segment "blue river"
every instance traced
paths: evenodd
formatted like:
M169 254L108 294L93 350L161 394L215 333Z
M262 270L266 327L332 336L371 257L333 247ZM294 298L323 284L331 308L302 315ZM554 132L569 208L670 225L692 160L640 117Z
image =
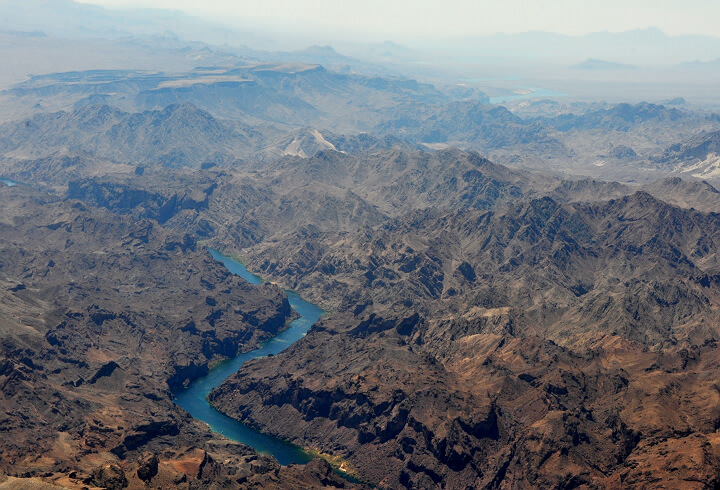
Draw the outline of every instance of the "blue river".
M187 388L174 391L175 403L184 409L194 417L207 423L212 430L230 439L250 446L260 453L272 454L282 466L294 463L304 464L313 459L299 447L257 431L219 412L208 402L207 397L211 390L223 383L226 378L236 373L246 361L279 353L304 336L311 327L325 312L320 308L303 300L294 292L286 291L290 304L300 317L290 323L289 327L256 349L220 363L211 370L207 376L194 380ZM252 284L260 284L262 280L249 272L242 264L213 250L208 250L215 259L222 262L229 271L242 277Z

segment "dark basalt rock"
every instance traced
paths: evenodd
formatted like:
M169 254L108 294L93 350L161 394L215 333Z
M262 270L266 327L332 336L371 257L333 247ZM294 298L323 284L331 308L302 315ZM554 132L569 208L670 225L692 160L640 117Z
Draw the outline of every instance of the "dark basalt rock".
M154 193L126 185L109 182L104 182L92 179L73 181L68 184L68 198L85 201L94 205L106 208L118 213L135 213L144 218L152 218L163 224L181 212L186 210L201 211L208 208L208 196L215 188L210 188L206 192L199 192L201 199L197 200L191 192L181 195L174 193L168 195L156 192Z
M159 466L159 459L157 455L149 452L144 454L139 463L137 474L140 479L145 482L149 482L158 472Z
M475 282L477 277L474 269L470 263L464 262L458 266L458 271L470 282Z
M91 479L92 484L111 490L117 490L125 488L128 486L128 481L122 469L117 464L107 464L93 471Z
M180 430L178 423L173 420L162 420L142 424L132 428L124 437L120 444L110 451L122 458L126 453L147 445L153 439L162 436L175 436L179 434Z
M112 360L110 362L102 366L93 376L88 383L92 384L96 383L100 378L105 377L111 376L115 370L120 366Z

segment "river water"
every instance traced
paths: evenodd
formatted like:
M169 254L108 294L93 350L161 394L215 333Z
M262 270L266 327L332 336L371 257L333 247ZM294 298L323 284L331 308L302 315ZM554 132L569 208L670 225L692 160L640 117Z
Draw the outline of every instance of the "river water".
M324 313L322 309L302 299L293 291L286 291L291 306L301 316L289 324L288 328L255 350L224 361L213 368L207 376L195 380L185 389L180 389L175 392L175 403L184 409L194 417L207 423L212 430L230 439L250 446L260 453L270 453L283 465L294 463L308 463L312 458L299 447L259 432L221 413L211 406L207 399L209 392L224 382L227 377L236 373L245 361L279 353L304 336L310 328ZM213 250L209 250L212 256L223 263L229 271L242 277L253 284L260 284L262 280L252 274L240 263Z

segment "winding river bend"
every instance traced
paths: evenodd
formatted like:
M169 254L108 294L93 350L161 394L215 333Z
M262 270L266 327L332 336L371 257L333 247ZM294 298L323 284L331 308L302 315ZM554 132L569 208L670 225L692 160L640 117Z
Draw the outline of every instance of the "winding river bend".
M244 353L220 363L209 372L207 376L196 379L185 389L180 389L175 392L175 403L184 409L194 417L207 423L212 430L232 440L251 446L258 452L271 454L283 465L294 463L304 464L313 459L299 447L259 432L219 412L206 399L211 390L220 385L229 376L236 373L245 361L279 353L303 337L314 323L323 315L324 311L318 307L301 299L297 294L291 291L286 291L290 305L301 316L290 323L289 327L254 351ZM223 263L229 271L242 277L253 284L258 284L262 282L260 278L248 272L242 264L213 250L209 250L212 256Z

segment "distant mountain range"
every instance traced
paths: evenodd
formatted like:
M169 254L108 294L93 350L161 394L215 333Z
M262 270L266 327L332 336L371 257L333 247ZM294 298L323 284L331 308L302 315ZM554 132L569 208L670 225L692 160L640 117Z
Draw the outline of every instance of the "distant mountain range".
M131 114L103 105L82 107L73 112L63 112L37 115L24 123L7 127L0 139L0 147L6 158L29 159L44 157L59 150L88 153L120 163L142 166L156 164L172 167L187 167L198 168L204 165L227 164L244 153L243 148L252 147L259 134L251 130L246 133L218 122L213 116L191 104L170 105L162 110Z
M617 63L644 65L671 65L694 60L712 60L720 57L720 38L711 36L695 35L669 36L656 27L622 32L599 32L575 36L545 32L529 32L513 34L498 34L441 43L436 47L450 54L451 58L468 60L497 57L523 58L530 61L539 60L560 62L564 61L599 60L612 60Z
M676 108L668 108L662 105L643 102L638 104L621 103L610 108L592 111L582 114L574 114L562 115L546 120L548 124L562 131L567 131L573 129L584 129L601 128L619 131L626 131L639 124L650 122L658 123L667 122L674 122L688 115Z
M294 61L333 65L344 64L370 68L373 61L406 62L409 56L420 60L423 54L444 52L446 59L508 57L522 59L559 59L578 62L589 59L610 60L623 64L654 64L665 65L698 60L711 60L720 58L720 38L696 35L670 36L655 28L641 29L622 32L598 32L580 36L574 36L545 32L529 32L513 34L498 34L467 39L436 41L431 44L406 43L409 47L392 42L383 43L369 42L363 48L362 43L348 44L347 48L353 52L353 57L340 55L326 47L313 46L323 33L298 34L279 41L280 33L266 32L249 22L239 28L194 17L175 10L151 9L109 9L67 0L48 2L40 0L28 0L20 3L9 1L0 2L0 30L35 32L55 37L116 39L134 37L160 36L234 47L240 55L250 56L264 52L263 59L269 61L273 59L268 52L274 50L276 60L287 61L287 52L292 51ZM374 64L375 69L382 69L379 64Z
M595 59L592 58L585 61L574 66L576 68L586 70L622 70L635 69L637 66L626 64L613 62Z
M314 65L295 63L259 63L227 68L199 68L183 75L133 71L90 71L37 76L0 94L0 104L21 109L29 116L0 126L0 154L10 166L5 169L6 176L32 175L38 159L82 155L81 163L93 158L122 165L202 168L255 166L287 156L311 157L320 151L331 150L352 154L395 147L430 151L454 146L498 155L510 164L526 160L538 169L561 163L576 168L599 157L619 166L649 158L661 162L656 150L643 152L642 139L654 134L667 148L678 142L672 129L683 132L696 126L720 130L719 121L675 99L672 107L650 103L577 105L576 111L523 117L503 106L490 105L473 90L442 90L413 80L343 74ZM606 141L588 153L583 147L587 135ZM64 109L54 112L31 102L39 99ZM63 168L58 174L69 178L84 165ZM665 164L650 166L660 172L670 171ZM712 173L694 172L703 178L718 178Z

